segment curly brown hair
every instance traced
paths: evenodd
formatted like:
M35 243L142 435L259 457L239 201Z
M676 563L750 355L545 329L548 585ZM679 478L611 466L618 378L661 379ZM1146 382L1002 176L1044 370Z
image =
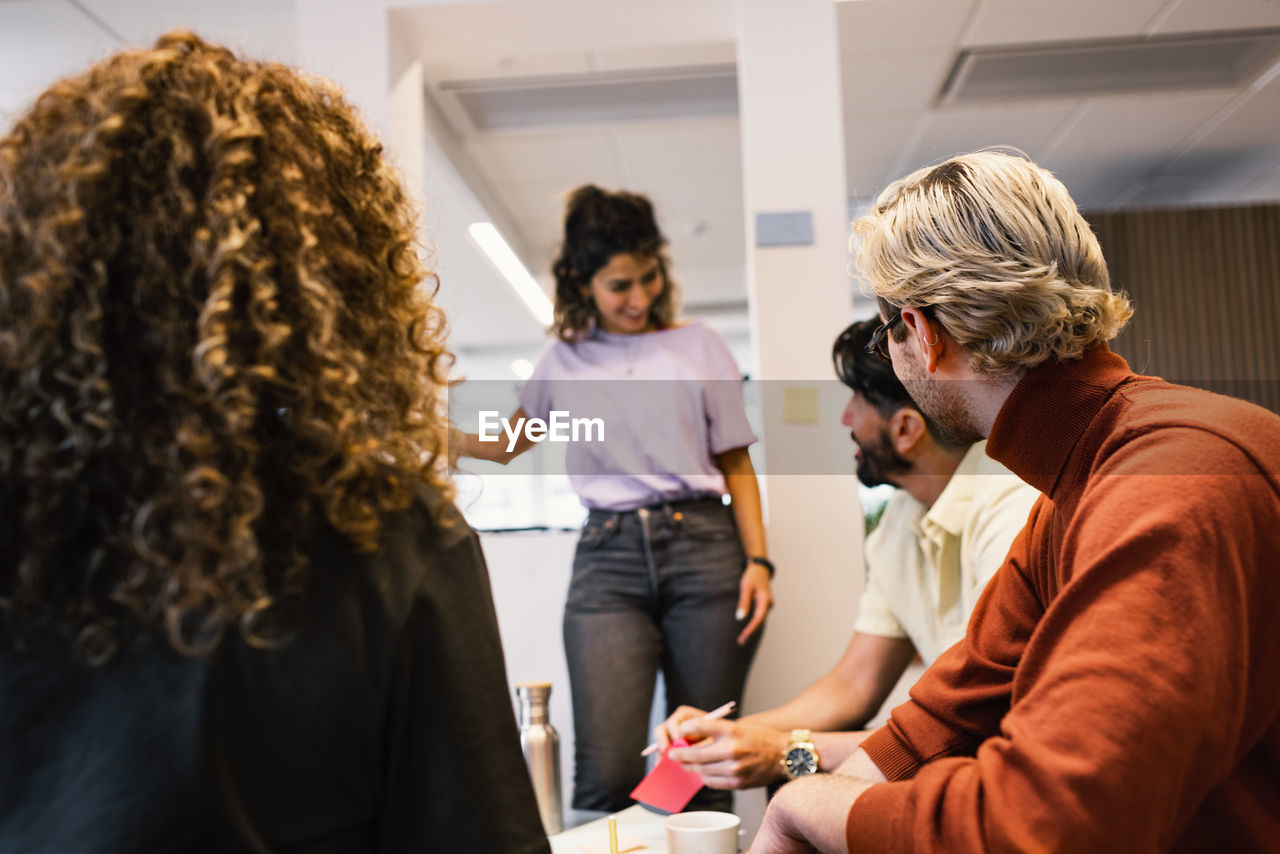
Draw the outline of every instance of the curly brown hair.
M449 497L446 431L438 400L451 357L444 346L445 318L432 299L437 280L419 259L414 214L379 145L335 86L276 64L245 60L188 32L172 32L148 49L120 53L47 89L0 140L0 615L62 626L88 662L105 662L130 635L161 629L174 649L191 655L209 651L235 626L249 643L271 644L270 619L306 587L306 545L326 520L359 551L377 548L383 514L408 506L423 481Z
M563 241L558 257L553 261L552 270L556 285L552 331L561 339L572 342L588 332L598 321L598 311L594 303L584 292L597 272L618 254L633 254L656 259L665 283L663 290L649 309L655 328L664 329L673 325L678 307L678 287L670 276L671 263L665 251L667 240L658 227L652 204L646 196L624 191L610 192L590 183L571 191L566 206Z

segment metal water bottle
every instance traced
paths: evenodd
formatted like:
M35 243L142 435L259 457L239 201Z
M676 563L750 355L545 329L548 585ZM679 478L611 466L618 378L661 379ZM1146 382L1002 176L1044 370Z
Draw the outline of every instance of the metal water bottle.
M549 721L548 706L551 682L522 682L517 684L516 693L519 704L519 723L521 744L530 775L545 832L549 835L560 832L563 828L559 740L558 734Z

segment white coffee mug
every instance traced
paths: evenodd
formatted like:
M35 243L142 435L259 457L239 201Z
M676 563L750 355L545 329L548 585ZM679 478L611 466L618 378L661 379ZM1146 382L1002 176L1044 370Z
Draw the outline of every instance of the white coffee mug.
M738 854L740 818L730 813L707 811L696 811L672 815L666 820L665 829L668 854Z

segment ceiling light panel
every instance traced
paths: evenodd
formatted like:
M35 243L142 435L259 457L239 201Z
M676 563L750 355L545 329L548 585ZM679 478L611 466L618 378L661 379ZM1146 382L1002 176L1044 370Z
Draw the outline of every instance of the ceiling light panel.
M554 77L442 82L435 91L442 105L453 118L462 112L470 126L460 132L505 130L572 125L611 124L620 122L738 115L736 67L719 65L693 68L605 74L559 75Z
M1280 29L1238 34L1220 34L1017 47L967 49L959 55L939 98L943 105L1065 97L1085 97L1137 92L1178 91L1214 88L1239 90L1280 59Z

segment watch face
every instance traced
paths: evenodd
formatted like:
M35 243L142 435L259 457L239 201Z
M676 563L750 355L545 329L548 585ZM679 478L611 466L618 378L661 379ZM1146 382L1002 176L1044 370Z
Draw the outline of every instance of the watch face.
M788 769L793 776L800 776L812 774L817 771L817 762L813 752L803 747L794 747L786 753L786 764Z

